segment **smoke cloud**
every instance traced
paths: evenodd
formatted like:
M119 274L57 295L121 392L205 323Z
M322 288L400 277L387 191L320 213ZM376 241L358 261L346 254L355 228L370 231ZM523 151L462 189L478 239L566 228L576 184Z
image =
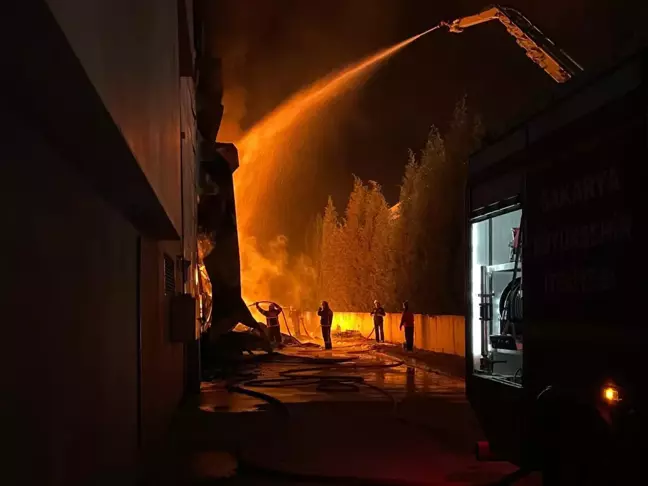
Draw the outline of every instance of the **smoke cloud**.
M215 51L222 58L225 113L219 139L226 141L236 141L248 129L297 91L335 70L381 47L395 42L394 26L397 21L397 2L389 0L335 0L306 2L299 0L213 0L207 3L216 24L210 41Z
M223 118L218 135L218 142L236 142L243 136L244 132L242 125L244 119L247 112L246 107L246 101L247 91L240 78L245 61L246 50L245 46L239 46L236 48L232 48L226 60L222 63L224 86L223 102L224 109Z

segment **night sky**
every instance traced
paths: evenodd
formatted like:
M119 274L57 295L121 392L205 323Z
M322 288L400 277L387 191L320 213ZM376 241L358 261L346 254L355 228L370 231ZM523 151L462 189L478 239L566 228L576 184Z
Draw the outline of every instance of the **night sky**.
M329 125L325 174L322 178L316 204L321 208L325 202L324 192L333 194L338 206L344 203L352 182L351 174L380 182L390 203L396 202L408 148L421 149L431 124L444 128L456 100L466 93L470 107L481 114L489 131L496 131L528 104L549 92L554 86L552 79L527 58L499 23L491 22L468 30L459 35L439 31L423 38L392 58L363 89L347 100L347 106ZM212 0L211 7L217 29L209 37L223 60L226 95L224 102L227 114L220 137L234 140L237 130L246 130L291 94L320 77L360 58L429 28L438 22L476 13L488 4L485 0ZM507 5L517 8L584 67L591 70L610 63L613 59L646 39L648 2L624 0L510 0Z

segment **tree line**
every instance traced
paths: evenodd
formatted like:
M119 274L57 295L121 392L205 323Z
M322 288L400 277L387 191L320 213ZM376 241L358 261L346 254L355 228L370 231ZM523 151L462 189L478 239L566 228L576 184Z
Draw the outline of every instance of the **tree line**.
M432 126L425 145L418 155L410 151L401 186L398 204L390 208L382 193L381 186L375 181L364 182L356 177L344 211L340 213L330 197L323 213L317 216L308 233L308 255L312 270L300 276L302 307L315 307L320 299L328 300L333 308L340 311L370 311L375 298L389 311L398 311L402 301L407 300L413 312L433 314L463 314L465 298L465 187L468 157L479 145L483 132L479 117L469 111L465 97L456 104L451 121L444 133Z

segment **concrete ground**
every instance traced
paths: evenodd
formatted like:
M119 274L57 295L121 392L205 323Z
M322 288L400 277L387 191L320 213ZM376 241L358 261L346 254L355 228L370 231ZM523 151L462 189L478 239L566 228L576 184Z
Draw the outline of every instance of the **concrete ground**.
M406 351L401 344L383 343L374 346L374 350L378 353L384 354L396 358L404 360L408 366L433 372L452 376L463 379L465 378L465 369L466 365L464 357L423 350L415 349L411 352Z
M145 484L221 484L244 485L306 484L473 485L492 484L516 469L511 464L477 462L473 455L475 441L481 439L479 428L464 397L464 380L423 367L409 366L375 350L373 344L363 340L338 338L332 351L324 351L313 344L307 347L287 347L272 359L254 360L238 367L237 376L203 383L200 397L185 406L176 418L167 448L159 453L147 471ZM240 391L267 394L270 401L228 391L228 383L241 386ZM312 359L353 359L338 365L314 363ZM516 484L539 484L534 478ZM251 378L276 381L250 383Z

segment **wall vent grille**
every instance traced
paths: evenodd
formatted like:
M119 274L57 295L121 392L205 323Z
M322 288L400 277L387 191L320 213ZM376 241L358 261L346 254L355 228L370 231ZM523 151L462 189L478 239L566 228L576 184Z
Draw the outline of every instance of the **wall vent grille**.
M175 269L174 260L170 257L168 255L164 255L164 289L165 295L173 295L176 293L175 276Z

